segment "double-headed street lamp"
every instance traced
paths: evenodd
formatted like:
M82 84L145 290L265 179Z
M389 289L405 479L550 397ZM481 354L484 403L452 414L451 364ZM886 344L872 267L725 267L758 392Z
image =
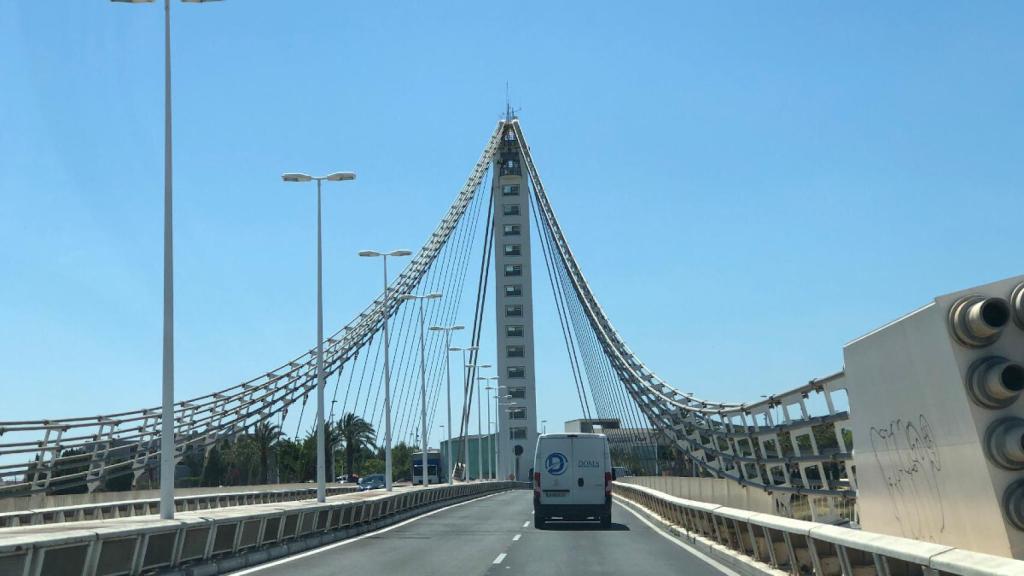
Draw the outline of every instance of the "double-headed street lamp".
M424 487L429 486L428 469L428 459L427 455L428 445L426 408L426 384L425 361L425 352L423 300L441 299L442 293L435 292L424 295L405 294L400 296L401 301L418 301L420 355L421 402L421 424L422 468L421 472Z
M326 494L326 477L324 415L324 394L325 380L323 370L323 309L322 286L322 226L321 189L323 181L343 181L354 180L357 175L353 172L337 172L324 176L315 177L302 173L284 173L281 178L286 182L303 182L316 181L317 187L317 335L316 358L317 414L317 502L325 502Z
M390 381L389 358L389 337L388 326L390 317L389 282L387 267L387 258L409 256L413 252L403 249L387 252L381 252L369 250L360 251L358 255L362 257L382 257L384 266L383 312L384 362L385 408L385 487L387 491L392 491L392 453L391 420Z
M496 376L489 377L479 377L477 382L488 382L495 381L495 387L490 386L486 386L484 390L496 390L497 382L500 379ZM488 436L489 442L491 437L490 418L490 398L488 398L487 405ZM491 473L490 476L495 477L494 471L491 465L492 458L488 454L488 467ZM495 434L495 445L497 438ZM482 391L479 395L483 395ZM497 410L495 415L497 418ZM479 383L478 385L478 391L479 389Z
M464 406L466 406L466 420L465 425L467 436L470 423L471 409L471 405L468 399L468 394L473 390L473 384L470 379L475 369L490 368L491 364L466 364L465 367L467 373L465 390L467 395L464 399ZM480 407L479 393L477 393L478 433L478 480L482 475L482 448ZM465 453L467 472L466 476L468 481L468 473L469 449L467 440L466 444Z
M450 356L446 351L447 409L447 425L445 428L447 432L447 450L445 456L445 461L448 468L450 468L452 463L451 413L450 366ZM451 352L451 332L456 331L463 330L465 326L459 325L445 326L431 326L430 330L443 332L445 336L445 349ZM453 475L450 473L447 474L449 485L453 484Z
M486 379L482 377L478 377L477 388L475 396L477 400L478 430L478 462L479 470L478 479L483 478L483 446L482 423L482 411L480 406L481 400L482 390L480 385L480 381ZM491 368L490 364L480 364L467 368ZM489 411L489 402L488 409Z
M467 438L469 421L468 408L466 403L467 385L468 379L466 367L467 365L466 352L470 352L478 350L478 346L460 347L454 347L448 346L448 352L462 352L462 359L464 387L463 414L460 426L463 426L464 435L462 439L465 457L464 466L464 481L468 481L468 445ZM454 472L454 461L449 464L452 472Z
M174 455L175 450L174 427L174 374L173 249L172 125L170 25L170 0L164 0L165 59L164 92L165 97L164 178L163 322L162 378L162 397L160 475L160 514L162 519L174 519L174 474L175 470ZM154 0L111 0L124 3L150 3ZM182 0L189 3L202 3L212 0Z
M501 412L499 406L499 401L505 399L505 400L513 398L511 394L502 395L500 391L509 389L506 386L500 385L495 388L495 393L494 397L495 403L495 434L494 459L496 473L499 468L500 456L500 441L499 441L501 433L500 424L500 417Z
M502 412L509 416L509 420L511 420L509 413L515 409L523 406L512 400L512 394L508 394L499 397L500 400L507 400L504 402L496 402L496 410L499 410L498 414L495 418L500 419ZM510 469L514 468L511 458L509 462ZM501 388L505 388L503 385ZM503 412L500 410L503 408Z

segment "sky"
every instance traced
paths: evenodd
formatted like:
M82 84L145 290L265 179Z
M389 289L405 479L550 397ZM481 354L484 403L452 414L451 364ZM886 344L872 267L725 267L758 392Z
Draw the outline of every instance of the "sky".
M675 388L717 401L751 401L842 369L843 344L946 293L1024 272L1019 235L1024 184L1024 5L1010 2L731 3L369 2L229 0L203 5L173 3L177 397L196 397L250 379L310 349L315 341L315 199L313 189L280 182L281 172L355 170L359 180L324 190L325 329L331 333L357 315L379 290L379 264L355 257L360 248L420 248L457 193L505 107L506 82L562 228L600 303L634 352ZM163 145L163 12L158 5L0 0L0 421L93 415L158 405L160 397ZM555 429L580 413L546 278L536 277L538 416Z

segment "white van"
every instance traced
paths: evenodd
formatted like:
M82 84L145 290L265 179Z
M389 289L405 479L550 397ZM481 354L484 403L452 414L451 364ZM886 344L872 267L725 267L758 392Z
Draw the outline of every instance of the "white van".
M548 519L578 520L593 519L600 520L604 528L611 525L611 509L612 467L607 437L603 434L581 433L576 434L554 433L539 435L535 453L533 485L534 491L534 523L537 528L543 528Z

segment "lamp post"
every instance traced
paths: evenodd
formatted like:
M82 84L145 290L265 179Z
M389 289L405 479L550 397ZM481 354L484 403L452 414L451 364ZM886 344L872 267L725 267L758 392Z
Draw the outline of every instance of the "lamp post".
M500 425L501 412L499 408L499 401L503 399L510 399L512 398L511 394L501 395L500 390L507 390L506 386L498 385L495 394L495 449L495 471L499 471L500 453L500 442L497 441L500 437L501 432Z
M164 0L164 46L165 52L164 65L164 130L164 207L163 274L162 397L160 459L160 514L162 519L174 519L174 454L175 450L174 427L174 371L173 252L172 121L170 28L170 0ZM154 0L111 0L124 3L150 3ZM182 0L189 3L201 3L212 0Z
M482 443L481 424L479 388L476 395L477 401L478 425L478 469L479 467L478 480L482 475ZM468 379L473 372L473 369L490 368L491 364L476 364L470 365L466 365ZM469 412L467 409L467 415L466 428L468 433L469 421ZM467 467L468 473L468 442L466 451ZM467 392L470 390L471 382L469 382L470 386L467 386Z
M468 375L466 360L466 352L470 352L478 350L478 346L471 346L467 347L448 347L449 352L462 352L462 361L464 376L464 386L463 415L460 424L465 433L462 439L463 445L462 445L464 456L464 481L468 481L468 457L469 453L467 440L469 423L468 390Z
M489 442L491 436L490 421L490 398L488 398L487 405L488 436ZM478 381L483 382L495 381L495 386L497 385L496 381L499 379L496 375L491 377L482 377L478 378ZM494 471L491 466L492 458L488 456L489 477L494 478L496 477ZM484 390L496 390L496 387L486 386ZM496 412L495 417L498 416Z
M322 286L322 226L321 193L322 181L344 181L353 180L357 177L354 172L336 172L325 176L315 177L300 173L284 173L281 178L286 182L308 182L315 179L317 186L317 335L316 358L317 414L317 502L325 502L326 495L325 480L326 476L324 420L324 392L325 380L323 370L323 309Z
M543 420L541 421L542 425L542 434L546 434L546 424L547 420Z
M424 300L438 299L442 297L441 293L436 292L423 295L405 294L398 297L403 301L418 301L420 355L421 402L421 447L422 451L421 458L422 467L421 472L423 484L425 488L429 485L428 466L428 458L427 454L428 444L426 409L425 341L424 336L425 327L424 323L423 304Z
M465 329L463 325L453 325L448 327L436 326L431 326L430 330L443 332L445 336L446 362L446 373L447 421L446 432L447 430L447 448L445 456L446 467L450 469L452 462L451 414L451 393L450 386L451 382L450 373L450 356L447 352L451 350L451 332ZM449 485L453 484L453 475L450 473L447 474Z
M388 329L391 305L389 298L387 263L387 257L403 257L413 254L408 250L401 249L388 252L381 252L369 250L361 251L357 254L361 257L382 257L383 261L384 282L382 307L383 313L382 319L384 340L384 373L385 395L385 487L387 491L392 491L392 448L391 425L390 377L389 362L389 334Z
M497 403L497 407L504 408L503 412L507 417L511 411L514 407L520 407L521 405L516 402L512 401L508 401L501 403ZM509 395L502 396L502 399L511 399L512 397L509 393ZM509 459L510 469L514 469L513 462ZM498 417L500 420L500 411ZM517 473L515 478L518 478ZM517 472L515 469L513 472Z

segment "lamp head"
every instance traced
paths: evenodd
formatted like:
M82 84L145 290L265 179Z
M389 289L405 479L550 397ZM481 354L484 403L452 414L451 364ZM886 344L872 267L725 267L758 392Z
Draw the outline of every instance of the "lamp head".
M329 181L340 181L355 180L356 176L355 172L348 171L344 172L334 172L323 178ZM194 1L203 1L201 0L191 0Z

